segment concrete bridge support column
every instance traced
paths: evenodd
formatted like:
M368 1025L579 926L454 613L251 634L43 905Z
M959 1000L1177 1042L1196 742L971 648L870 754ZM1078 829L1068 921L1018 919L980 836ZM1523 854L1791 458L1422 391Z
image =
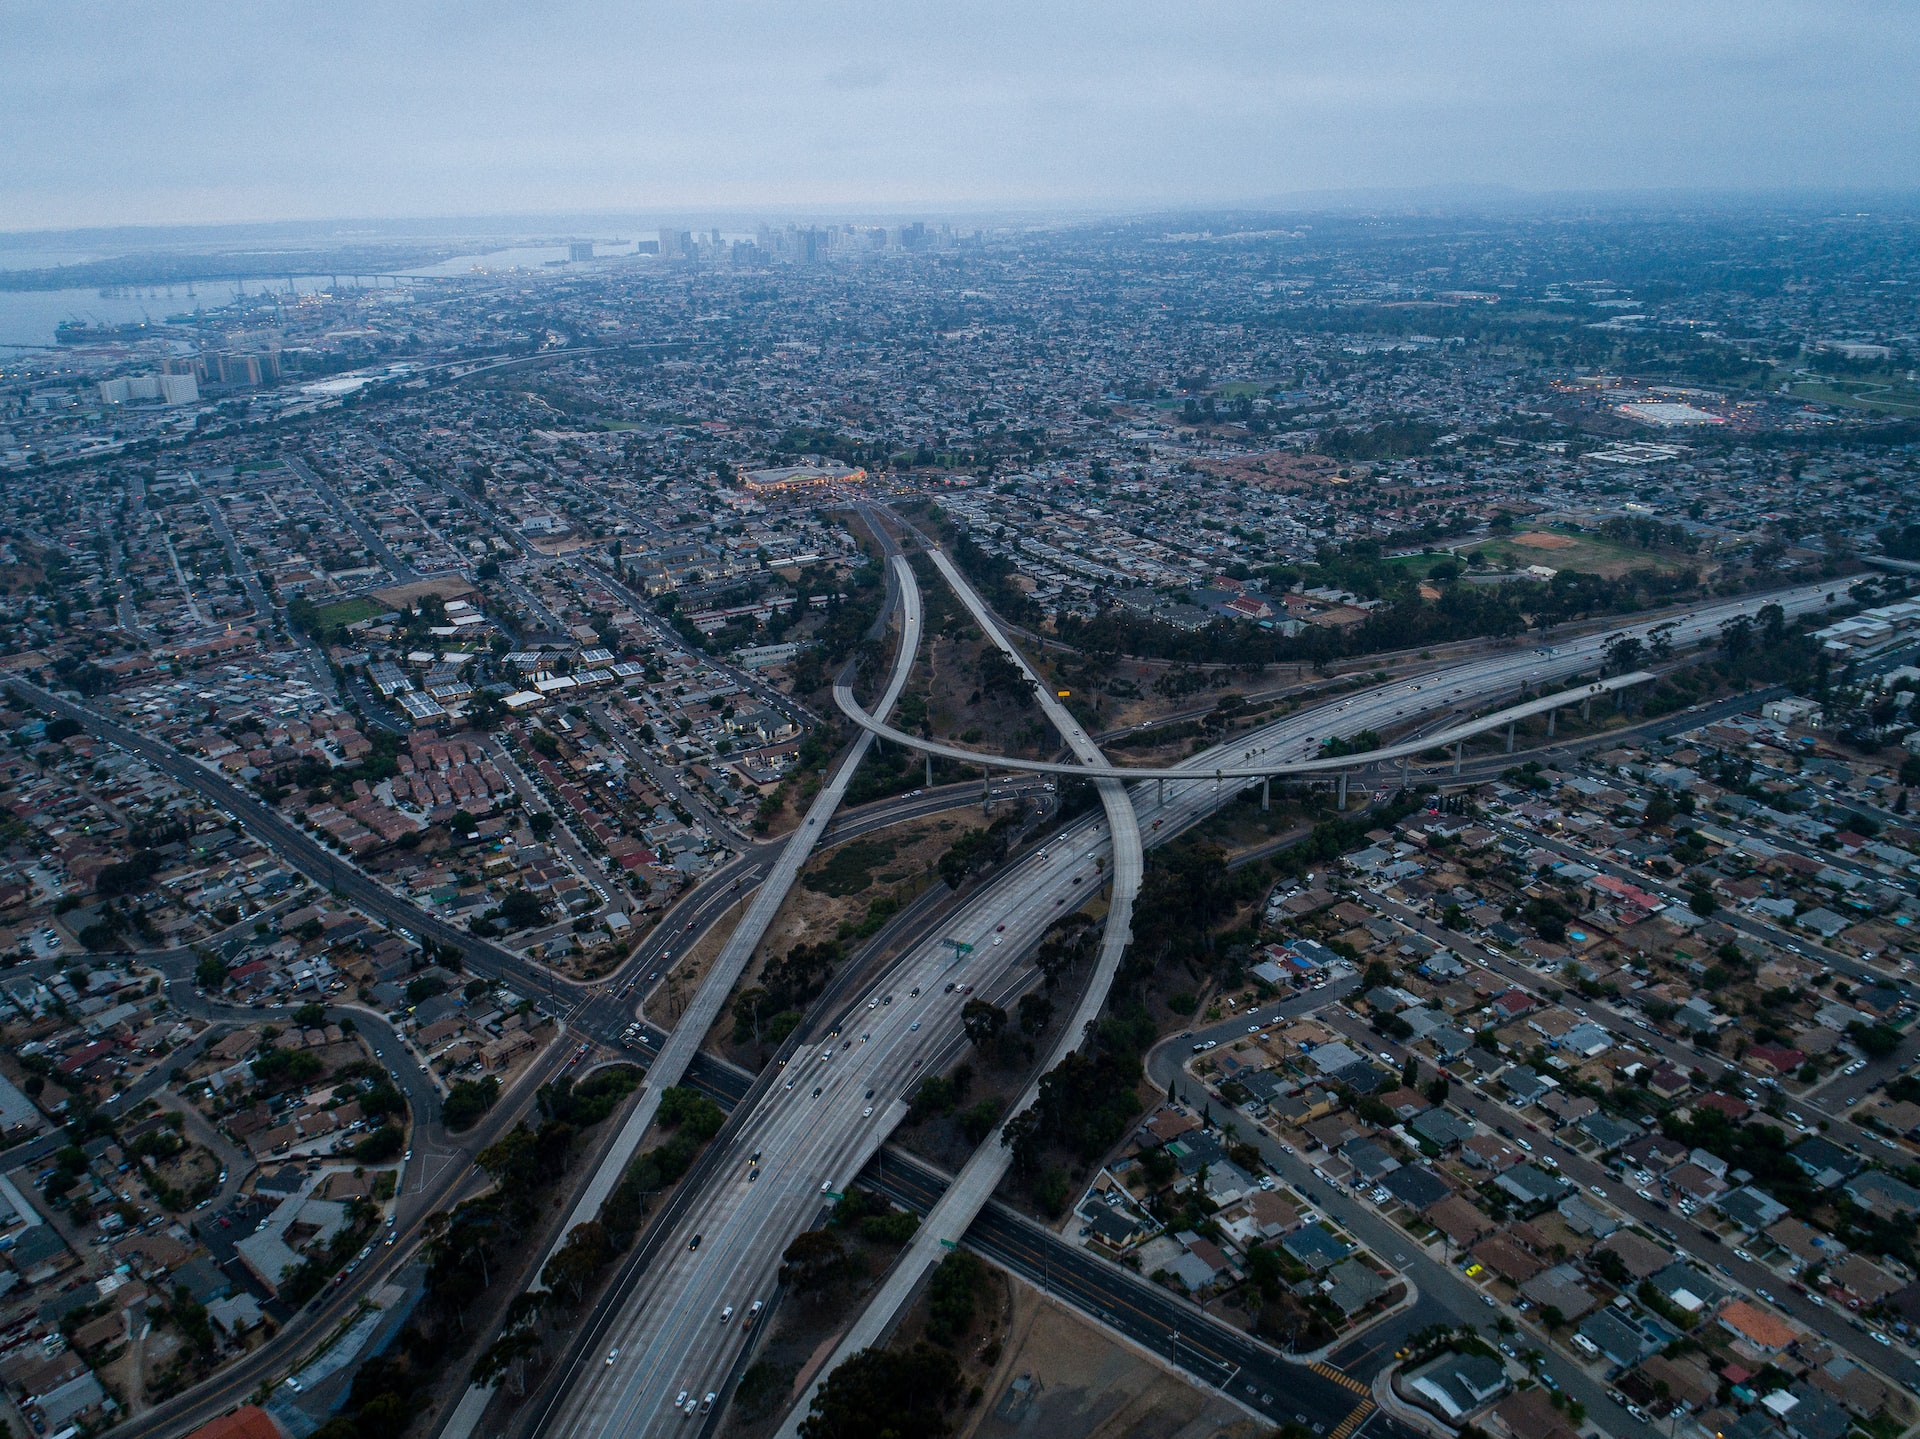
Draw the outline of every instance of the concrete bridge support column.
M1506 726L1505 737L1505 752L1509 754L1513 753L1515 745L1515 724L1511 722Z
M1581 714L1583 720L1590 720L1591 716L1591 699L1590 697L1582 701Z
M930 752L925 755L925 786L929 788L933 787L933 779L932 756Z
M1163 808L1166 802L1165 786L1166 782L1163 776L1157 781L1158 785L1157 805Z
M1457 776L1461 773L1462 765L1463 742L1456 741L1454 748L1454 759L1453 772Z
M1551 738L1556 734L1557 718L1557 709L1548 711L1547 722L1547 737Z
M1263 813L1270 810L1270 790L1271 778L1263 778L1261 808Z
M991 771L988 769L984 771L981 798L982 809L984 814L990 811L990 795Z
M1338 796L1337 807L1343 814L1347 808L1348 802L1349 776L1345 771L1339 775L1338 786Z

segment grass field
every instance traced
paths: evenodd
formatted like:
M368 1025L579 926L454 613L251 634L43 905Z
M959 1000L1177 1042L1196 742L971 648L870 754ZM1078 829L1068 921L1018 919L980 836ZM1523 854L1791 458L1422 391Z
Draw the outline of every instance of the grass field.
M317 608L317 620L323 627L349 626L388 612L389 607L373 599L361 597L342 601Z
M835 850L825 863L802 876L802 883L806 888L835 897L851 896L867 889L873 883L871 870L895 857L895 846L884 841L855 840Z
M1827 381L1817 380L1794 383L1791 391L1796 397L1816 402L1869 410L1873 412L1906 417L1920 416L1920 391L1876 382L1848 380Z
M1536 565L1615 578L1637 569L1654 569L1669 573L1687 567L1688 558L1619 545L1595 535L1556 530L1532 532L1461 548L1462 559L1469 549L1484 553L1490 566L1520 568Z

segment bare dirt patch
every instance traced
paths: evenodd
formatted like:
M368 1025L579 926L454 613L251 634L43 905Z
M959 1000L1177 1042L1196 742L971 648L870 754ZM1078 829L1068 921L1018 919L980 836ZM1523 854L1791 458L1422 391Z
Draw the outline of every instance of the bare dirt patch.
M817 852L787 896L741 978L737 989L754 986L768 963L789 953L796 945L825 943L841 935L843 926L860 926L877 900L889 897L903 907L929 882L939 857L966 831L983 827L989 819L971 807L956 809L934 818L876 831ZM744 913L750 898L744 897L684 954L677 955L667 983L656 990L645 1008L649 1018L660 1024L675 1024ZM850 893L834 894L807 884L829 873L845 873L835 862L837 854L860 845L873 860L866 870L870 883ZM741 1063L754 1062L748 1050L732 1047L733 1017L724 1010L706 1046Z
M158 1178L177 1194L194 1199L201 1197L202 1186L216 1190L221 1166L218 1157L201 1145L189 1145L179 1153L160 1160L154 1166Z
M1340 462L1325 456L1285 450L1278 450L1231 459L1200 461L1199 469L1223 479L1278 490L1301 490L1357 476L1363 478L1370 473L1370 466Z
M1042 1434L1051 1439L1208 1439L1223 1435L1249 1438L1266 1430L1223 1399L1175 1377L1079 1318L1077 1314L1016 1279L1012 1280L1013 1314L1003 1352L970 1423L959 1430L960 1439L1005 1439ZM1037 1386L1025 1406L1008 1398L1012 1383L1025 1373Z
M1514 536L1512 543L1531 548L1546 550L1562 550L1574 548L1576 541L1570 537L1550 532L1534 531Z
M444 602L478 597L475 588L455 575L387 587L373 592L373 597L392 608L415 605L428 595L435 595Z

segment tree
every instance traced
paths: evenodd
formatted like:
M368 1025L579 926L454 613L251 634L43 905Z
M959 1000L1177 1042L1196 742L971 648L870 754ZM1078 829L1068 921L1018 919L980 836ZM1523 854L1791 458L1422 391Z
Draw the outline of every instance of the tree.
M471 1382L482 1387L497 1388L503 1379L511 1379L513 1392L517 1395L524 1393L524 1371L526 1362L539 1354L543 1346L537 1330L530 1325L507 1329L476 1361L471 1374Z
M572 1227L563 1244L542 1270L542 1280L555 1292L569 1292L576 1304L583 1298L585 1288L611 1257L612 1251L604 1228L596 1221L588 1221Z
M950 1347L964 1335L973 1318L977 1288L985 1273L978 1258L968 1251L956 1250L946 1256L935 1270L929 1286L929 1316L926 1336L935 1343Z
M1755 630L1752 618L1742 615L1724 622L1721 627L1721 648L1729 659L1737 661L1753 651L1755 642Z
M391 1159L402 1152L405 1146L405 1138L401 1128L389 1123L373 1130L355 1144L352 1152L356 1159L369 1163L376 1163Z
M211 993L217 993L225 988L227 981L227 968L223 961L212 955L205 955L197 962L195 970L196 981L202 990Z
M1637 666L1644 651L1644 643L1634 636L1623 636L1609 643L1605 652L1605 666L1618 673L1627 673Z
M1847 1032L1864 1054L1873 1059L1882 1059L1890 1056L1898 1050L1901 1040L1901 1032L1887 1024L1869 1025L1856 1021L1848 1025Z
M447 1128L456 1132L472 1127L496 1102L500 1089L500 1080L494 1076L487 1076L479 1080L462 1079L454 1081L443 1103L442 1116Z
M977 1046L985 1046L998 1036L1007 1022L1008 1016L1005 1010L982 999L974 998L968 1000L962 1010L963 1027L970 1041Z
M871 1348L859 1351L833 1371L815 1396L799 1431L801 1439L942 1439L951 1431L946 1416L960 1397L960 1371L956 1359L945 1351L921 1340L905 1352Z
M990 1134L997 1123L1003 1108L1001 1101L991 1096L978 1101L961 1114L960 1123L963 1133L971 1143L978 1144Z
M705 1142L718 1132L725 1122L725 1114L714 1101L694 1090L681 1086L663 1090L656 1115L662 1127L683 1129L700 1142Z
M545 917L546 907L539 898L523 886L516 886L503 897L500 907L500 918L512 929L528 928L540 924Z
M466 707L465 718L466 724L471 728L484 731L496 728L508 718L509 713L500 696L488 689L482 689L476 692Z
M845 1277L851 1266L850 1257L839 1239L831 1230L807 1230L794 1239L783 1254L780 1282L802 1293L822 1290Z

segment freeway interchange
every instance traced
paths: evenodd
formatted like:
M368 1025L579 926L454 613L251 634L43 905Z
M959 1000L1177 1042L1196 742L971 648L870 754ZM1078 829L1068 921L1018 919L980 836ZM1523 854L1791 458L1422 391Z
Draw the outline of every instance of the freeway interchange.
M1056 918L1075 910L1116 866L1111 826L1104 815L1074 821L1045 847L1016 860L962 903L944 932L906 950L863 1004L795 1048L773 1084L762 1084L721 1136L696 1200L680 1205L654 1244L652 1262L582 1334L522 1429L527 1434L562 1432L588 1439L679 1431L691 1406L722 1392L750 1333L722 1318L772 1298L780 1253L876 1153L905 1114L910 1088L960 1046L962 997L947 986L962 982L1004 1006L1036 980L1023 960ZM1223 784L1316 765L1309 755L1326 737L1392 727L1468 696L1487 698L1554 684L1593 667L1605 651L1607 636L1567 644L1553 654L1507 653L1418 679L1409 679L1273 722L1166 771L1172 783L1138 784L1129 797L1143 836L1160 843L1199 821L1245 786ZM1117 785L1128 773L1101 764L1070 718L1063 731L1080 764L1024 761L957 751L978 763L1047 772L1088 772ZM1754 600L1703 610L1674 626L1676 645L1711 639L1724 619L1758 610ZM1794 615L1826 604L1826 587L1810 587L1769 598ZM865 719L862 729L916 749L952 750ZM918 606L912 572L895 561L908 604ZM956 573L941 566L964 602L970 593ZM1298 1375L1295 1386L1334 1383Z
M870 716L842 688L835 696L863 731L838 771L832 797L779 850L756 846L678 907L618 974L596 987L562 982L512 952L445 925L389 892L211 771L84 706L29 684L20 688L228 808L235 818L305 871L403 932L458 947L471 970L548 992L548 1005L593 1038L612 1043L634 1017L643 977L674 944L730 913L740 888L752 888L752 920L738 926L727 957L670 1036L659 1036L651 1079L615 1150L631 1154L666 1083L714 1084L742 1102L708 1154L643 1239L643 1252L534 1404L528 1406L520 1432L591 1431L591 1437L685 1431L677 1396L724 1392L749 1331L720 1317L773 1297L779 1254L876 1155L905 1113L910 1089L963 1048L960 984L1006 1008L1038 979L1025 960L1051 925L1112 879L1137 885L1139 848L1171 839L1262 778L1336 769L1316 755L1327 738L1398 729L1592 671L1612 636L1569 641L1551 653L1511 651L1392 683L1274 721L1166 770L1130 771L1108 765L1070 717L1055 716L1078 763L1057 764L973 753L888 729L883 715L903 684L917 643L919 598L911 570L896 556L891 563L904 631L887 697ZM925 927L880 976L797 1034L783 1066L750 1086L719 1074L698 1047L800 866L820 841L952 804L953 793L917 794L832 823L833 809L861 754L874 737L1008 771L1084 773L1100 781L1106 811L1070 822L1041 849L1007 864L935 929ZM1676 646L1712 639L1723 620L1778 602L1790 617L1825 605L1833 591L1823 585L1703 609L1669 627ZM1328 1414L1353 1410L1351 1386L1275 1359L1296 1409ZM989 1181L969 1193L932 1237L977 1242L969 1228L993 1189ZM1167 1358L1208 1383L1222 1383L1222 1360L1179 1340L1175 1322ZM1505 722L1505 714L1409 742L1408 754ZM388 1273L392 1264L371 1266L338 1297L342 1303ZM1128 937L1124 920L1110 925L1104 947L1116 963ZM1232 1395L1264 1418L1285 1417L1253 1396ZM1082 1004L1097 1012L1105 984L1096 978ZM940 565L963 600L972 593L955 571ZM589 1191L573 1216L590 1218L598 1202ZM1349 769L1384 757L1378 753L1338 762ZM157 1411L152 1432L175 1432Z

